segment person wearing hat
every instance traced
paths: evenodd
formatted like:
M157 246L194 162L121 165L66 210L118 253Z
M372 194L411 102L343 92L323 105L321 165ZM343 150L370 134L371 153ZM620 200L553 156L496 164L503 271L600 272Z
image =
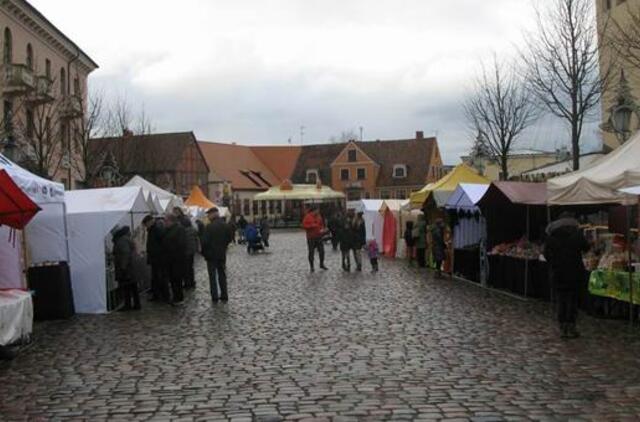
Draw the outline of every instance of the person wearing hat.
M210 222L205 228L202 238L202 243L201 247L202 253L207 263L207 268L209 277L211 298L214 303L220 300L224 302L228 301L227 277L226 272L226 256L228 247L233 239L233 235L231 227L220 217L218 208L214 207L207 210L207 216Z
M549 224L546 230L547 236L544 249L544 255L552 270L552 284L555 291L557 303L557 316L562 338L575 338L579 336L576 326L578 310L578 297L581 285L585 279L585 270L582 254L588 251L589 245L583 234L575 217L570 212L565 212L556 220Z

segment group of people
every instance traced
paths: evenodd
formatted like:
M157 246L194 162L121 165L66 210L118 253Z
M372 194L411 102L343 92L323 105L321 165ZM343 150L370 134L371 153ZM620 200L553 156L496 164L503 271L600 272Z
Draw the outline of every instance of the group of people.
M271 228L268 218L265 216L258 221L257 219L252 222L247 221L242 214L237 221L233 216L230 223L233 232L234 242L236 242L236 232L238 236L237 244L247 244L247 252L250 254L270 247L269 241Z
M151 292L150 301L163 301L179 307L184 301L184 291L196 288L194 265L195 253L201 253L207 262L210 284L211 296L214 301L228 301L226 277L226 255L228 246L233 240L233 229L220 217L218 209L214 207L207 212L209 224L205 224L199 221L194 225L189 217L184 214L177 206L172 212L163 217L145 216L142 222L147 231L146 251L147 255L147 262L151 269ZM127 226L116 229L112 236L115 274L124 304L122 310L140 310L141 306L137 280L134 271L135 245L131 237L131 229Z
M342 267L345 272L351 272L351 256L352 254L357 271L362 271L362 250L366 249L371 265L372 271L376 273L379 269L378 259L379 255L379 249L375 239L366 240L366 227L362 213L356 213L350 209L345 216L339 213L330 218L327 225L317 207L311 206L308 210L303 220L302 225L307 234L308 258L311 272L315 272L315 252L318 251L321 270L329 269L325 266L325 256L324 241L331 241L334 251L337 251L339 246L342 256Z
M424 268L427 266L427 251L430 245L431 256L437 277L441 277L444 263L447 257L447 242L446 227L443 219L439 218L429 227L425 215L419 215L417 223L410 221L406 223L404 235L407 257L411 266L415 259L419 267Z

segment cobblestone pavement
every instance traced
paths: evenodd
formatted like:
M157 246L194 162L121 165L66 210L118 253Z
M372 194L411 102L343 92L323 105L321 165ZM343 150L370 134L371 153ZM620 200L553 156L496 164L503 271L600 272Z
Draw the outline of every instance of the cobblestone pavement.
M118 313L102 316L78 316L71 320L36 324L36 344L12 362L0 363L0 419L7 420L249 420L311 419L320 420L572 420L640 420L640 340L623 322L581 318L582 340L562 341L557 338L548 305L505 297L458 281L436 280L399 262L382 261L382 273L343 274L339 269L339 255L329 252L329 272L308 274L303 233L285 232L272 235L272 253L250 257L238 246L230 253L230 303L213 305L208 298L202 262L198 262L198 290L189 296L185 307L176 309L160 304L146 304L141 313Z

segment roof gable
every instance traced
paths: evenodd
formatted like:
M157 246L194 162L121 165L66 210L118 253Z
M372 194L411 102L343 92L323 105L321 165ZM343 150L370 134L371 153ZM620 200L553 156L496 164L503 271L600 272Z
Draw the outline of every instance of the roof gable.
M333 161L330 165L333 167L338 164L344 165L351 164L362 164L363 162L377 164L366 152L361 149L355 141L349 141L344 147L343 149ZM349 151L353 150L355 149L357 157L355 162L349 162L348 155Z

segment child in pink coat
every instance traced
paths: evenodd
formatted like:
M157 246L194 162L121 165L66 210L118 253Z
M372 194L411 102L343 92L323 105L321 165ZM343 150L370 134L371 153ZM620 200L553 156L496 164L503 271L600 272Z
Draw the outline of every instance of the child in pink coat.
M375 239L372 239L367 242L366 248L370 261L372 268L372 272L378 272L379 268L378 263L379 252L379 248L377 243Z

